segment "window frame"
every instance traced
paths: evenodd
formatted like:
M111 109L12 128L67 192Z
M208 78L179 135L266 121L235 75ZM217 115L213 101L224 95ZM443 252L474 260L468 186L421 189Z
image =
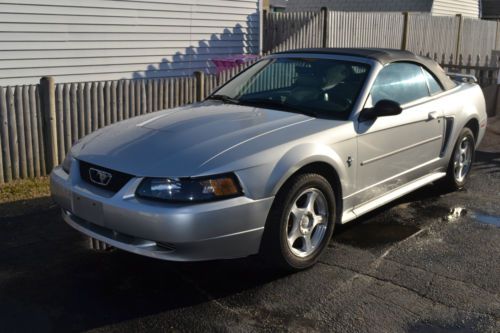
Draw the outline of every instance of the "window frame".
M403 109L419 104L423 102L427 99L429 99L439 94L436 94L432 95L430 91L428 83L424 73L422 64L416 62L408 61L396 61L389 63L382 67L377 73L372 85L371 85L369 94L366 102L364 103L366 108L369 101L369 108L374 106L373 102L372 91L379 76L382 71L390 66L394 64L407 64L416 66L420 68L423 77L425 81L425 86L427 90L427 95L400 105ZM442 90L442 91L438 93L441 93L445 92L438 80L438 82Z

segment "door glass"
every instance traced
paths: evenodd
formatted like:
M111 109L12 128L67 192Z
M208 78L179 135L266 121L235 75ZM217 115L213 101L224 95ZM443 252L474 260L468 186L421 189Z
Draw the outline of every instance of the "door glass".
M419 99L425 97L429 96L429 91L426 80L420 66L409 63L393 63L381 70L376 79L371 92L372 102L374 106L378 101L385 99L395 101L401 104L405 104Z

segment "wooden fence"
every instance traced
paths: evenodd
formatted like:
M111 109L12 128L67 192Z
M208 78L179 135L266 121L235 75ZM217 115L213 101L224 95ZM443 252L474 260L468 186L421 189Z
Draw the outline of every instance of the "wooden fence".
M42 78L40 84L10 87L0 87L0 183L9 182L16 179L38 177L48 174L53 166L60 164L74 142L97 129L128 118L164 109L172 108L202 100L218 86L224 83L244 68L244 66L214 75L207 75L197 71L193 76L170 78L70 83L57 84L50 78ZM425 54L439 62L448 71L475 75L484 90L489 107L494 110L498 108L497 91L498 59L473 57L455 59L451 56L432 54ZM281 80L278 72L274 80ZM494 88L489 92L490 87Z
M64 83L58 84L51 78L42 78L39 85L32 85L0 87L0 183L9 182L16 179L31 178L47 175L54 166L60 164L74 142L97 129L122 120L159 110L177 107L202 100L215 89L250 64L235 68L216 75L207 75L198 71L192 76L154 79L124 80L97 82Z
M461 16L433 16L429 14L401 12L357 12L331 11L324 8L320 11L306 12L264 13L263 51L265 54L297 48L314 47L370 47L399 48L418 53L424 53L453 54L456 61L460 55L478 57L492 56L492 50L500 49L500 22L474 19Z

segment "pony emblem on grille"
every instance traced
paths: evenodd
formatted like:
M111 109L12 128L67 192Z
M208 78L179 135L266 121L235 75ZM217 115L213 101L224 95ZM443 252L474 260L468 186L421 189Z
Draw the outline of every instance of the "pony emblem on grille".
M90 168L89 171L89 177L92 182L98 185L105 186L107 186L110 182L112 178L112 176L110 173L100 170L94 168Z

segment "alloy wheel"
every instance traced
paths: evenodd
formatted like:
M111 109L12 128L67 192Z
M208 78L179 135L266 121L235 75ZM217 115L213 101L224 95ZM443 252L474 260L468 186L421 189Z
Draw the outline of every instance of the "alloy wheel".
M300 193L294 201L288 214L287 237L287 243L290 250L295 256L303 258L308 256L315 252L319 247L325 236L328 224L329 214L327 202L325 197L321 191L315 188L309 188Z
M472 143L469 137L465 135L462 139L455 152L454 161L454 174L456 181L460 183L463 182L469 171L472 163Z

